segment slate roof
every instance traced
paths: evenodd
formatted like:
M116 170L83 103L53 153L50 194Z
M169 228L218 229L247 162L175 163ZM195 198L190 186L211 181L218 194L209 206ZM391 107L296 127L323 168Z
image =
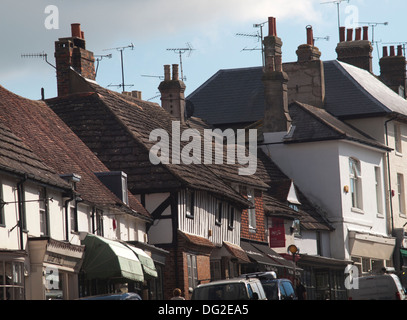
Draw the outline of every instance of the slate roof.
M53 172L59 175L76 173L81 176L81 181L77 185L77 191L85 201L103 206L128 209L96 176L93 172L105 172L109 170L44 102L26 99L8 91L0 85L0 118L13 132L17 136L45 163L52 168ZM131 209L150 220L150 215L134 196L130 194L129 199Z
M102 88L93 81L87 81L88 92L71 95L48 100L47 103L58 115L98 156L111 170L121 170L127 173L130 190L135 194L154 192L162 192L184 188L189 188L206 191L218 197L225 198L244 208L249 205L248 201L226 183L218 174L233 179L237 173L230 174L226 171L214 172L205 165L201 164L173 164L171 159L170 164L163 164L153 165L149 158L149 151L158 142L149 140L150 134L154 129L163 129L168 133L171 140L173 118L157 104L141 100ZM180 127L182 132L187 127Z
M251 68L244 68L220 70L186 98L194 104L194 116L204 119L210 124L217 125L236 123L249 123L262 119L264 114L264 99L261 66ZM394 113L403 116L407 116L407 101L398 95L384 84L376 77L367 71L336 60L323 62L324 67L326 99L325 109L335 116L343 119L348 118L367 117L388 115Z
M332 140L346 140L361 143L373 147L385 150L390 150L389 148L355 128L339 120L323 109L297 102L290 104L289 109L292 120L293 131L283 140L287 143L295 143Z
M8 128L0 117L0 170L9 173L18 175L22 177L25 176L30 180L60 188L64 190L70 190L70 185L59 176L56 171L49 167L20 139Z

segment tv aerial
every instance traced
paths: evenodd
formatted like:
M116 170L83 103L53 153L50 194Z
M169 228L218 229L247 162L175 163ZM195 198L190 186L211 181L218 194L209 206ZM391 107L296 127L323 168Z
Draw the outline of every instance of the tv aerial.
M241 50L244 51L250 51L261 50L262 54L262 62L264 67L264 54L263 37L264 39L263 32L263 28L266 23L268 23L268 21L267 21L265 22L254 24L253 25L254 28L259 28L259 32L258 30L256 34L238 33L235 34L238 36L240 36L257 38L258 39L256 40L261 42L261 49L255 48L249 49L246 47Z
M165 50L170 51L174 51L174 52L179 54L180 63L181 75L181 79L182 81L186 81L186 76L185 79L183 73L182 56L183 54L188 52L188 57L190 57L192 53L195 49L194 50L189 42L185 44L188 47L180 48L169 48Z
M47 54L43 52L41 53L25 54L21 54L21 57L24 58L43 58L47 64L48 64L54 68L55 69L57 68L49 62L47 58Z
M351 1L349 0L337 0L333 1L322 2L319 4L336 4L337 6L338 27L339 37L340 39L340 5L342 2L346 2L348 3Z
M383 41L379 40L381 41L376 41L375 38L375 28L380 25L386 26L390 23L386 22L358 22L358 24L365 25L369 25L367 26L372 27L372 39L371 43L376 45L377 55L378 53L378 57L380 60L379 52L379 48L378 43Z
M131 44L127 46L121 47L112 48L103 50L104 51L115 50L120 51L121 57L121 63L122 79L122 83L117 85L113 85L111 84L107 86L114 86L123 88L123 91L125 91L125 87L131 87L134 85L126 85L124 80L124 76L123 57L123 51L128 48L129 48L132 50L134 50L134 46L132 42Z
M95 59L97 63L95 73L95 78L97 75L99 64L99 62L103 60L103 58L110 58L108 59L112 58L112 54L107 54L109 55L95 55L96 59Z

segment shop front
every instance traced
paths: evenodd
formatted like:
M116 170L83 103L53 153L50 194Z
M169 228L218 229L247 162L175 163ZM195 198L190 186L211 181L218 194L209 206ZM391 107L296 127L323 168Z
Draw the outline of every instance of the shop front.
M57 299L70 300L78 298L78 276L84 253L84 247L52 239L48 237L43 237L39 238L30 238L28 242L29 262L28 278L26 290L26 300L48 300Z
M0 300L25 300L25 281L24 281L27 269L27 263L28 257L26 251L10 251L6 250L4 251L0 251Z

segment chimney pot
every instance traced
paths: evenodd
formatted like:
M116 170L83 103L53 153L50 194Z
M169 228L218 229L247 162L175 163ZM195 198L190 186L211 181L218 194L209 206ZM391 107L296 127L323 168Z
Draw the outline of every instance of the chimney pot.
M383 48L383 57L388 57L388 48L389 47L385 46Z
M179 80L178 64L173 64L173 80Z
M170 71L170 65L164 65L164 81L169 81L171 80Z
M347 41L352 41L353 39L353 29L347 29Z
M345 42L345 38L346 28L344 27L340 27L340 42Z
M81 30L81 38L84 39L85 39L84 34L83 30L82 32Z
M314 44L313 31L312 26L308 26L306 27L307 31L307 44L313 46L314 46Z
M356 28L356 32L355 39L356 40L358 41L362 39L362 28L358 27L360 28Z
M71 24L71 29L72 37L82 38L81 37L81 28L79 23L75 23Z
M402 45L398 45L397 50L397 55L399 56L403 56L403 49Z
M277 36L276 23L276 18L272 17L270 17L268 18L269 30L269 36Z
M364 26L363 29L363 40L368 40L369 38L368 32L369 28L368 26Z
M395 56L395 47L394 46L390 46L390 56L393 56L391 57Z

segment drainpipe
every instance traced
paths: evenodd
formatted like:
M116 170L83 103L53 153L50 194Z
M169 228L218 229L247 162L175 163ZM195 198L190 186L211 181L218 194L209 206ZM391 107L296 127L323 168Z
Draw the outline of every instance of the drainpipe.
M17 184L17 194L18 202L19 222L18 221L19 228L20 244L20 248L23 252L24 248L23 228L24 224L23 222L24 216L24 192L23 185L27 179L27 174L24 174L24 177Z
M391 179L390 158L390 155L388 151L387 154L387 168L389 189L388 191L389 195L389 199L391 226L391 233L393 236L394 228L393 207L392 202L392 198ZM398 118L395 116L384 122L386 123L385 124L385 130L386 142L386 146L389 147L388 136L388 123L393 121Z

